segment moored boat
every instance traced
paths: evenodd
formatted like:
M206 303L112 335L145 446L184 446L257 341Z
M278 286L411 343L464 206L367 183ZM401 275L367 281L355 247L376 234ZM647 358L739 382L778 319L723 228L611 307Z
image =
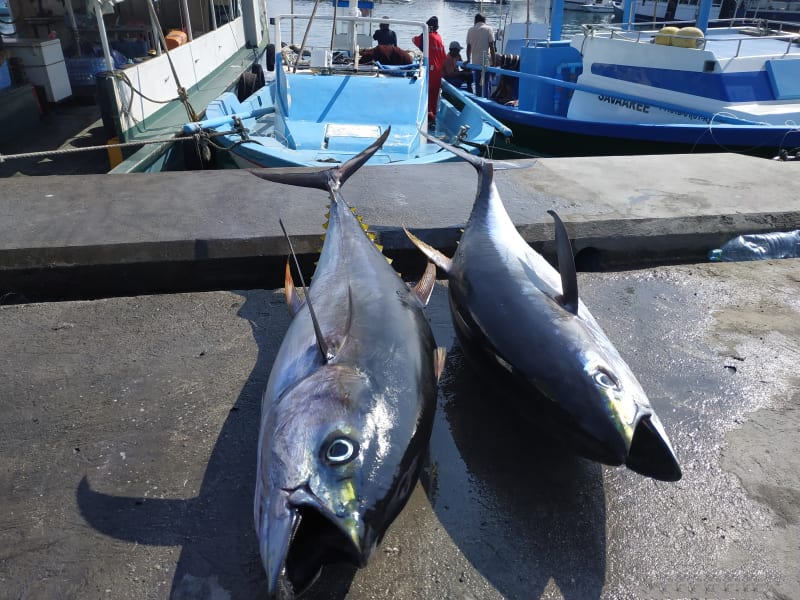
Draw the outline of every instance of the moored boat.
M800 0L713 0L709 16L711 20L739 18L780 21L793 24L796 31L800 26ZM700 0L688 0L680 2L673 0L633 0L626 9L624 0L611 0L616 21L626 21L659 23L669 21L691 21L698 17L700 6Z
M361 64L358 25L369 20L350 15L337 16L283 15L276 19L275 47L281 47L281 25L296 21L314 21L342 26L345 32L331 37L336 41L327 48L284 47L276 54L272 81L245 99L230 92L223 93L206 108L204 121L186 124L184 131L188 134L203 132L213 137L215 144L225 150L238 167L317 166L346 161L356 155L391 126L391 134L381 150L370 159L370 164L431 163L457 159L454 155L427 141L419 131L431 129L438 136L473 153L478 153L499 130L509 136L511 131L458 91L448 87L459 97L456 104L440 97L435 123L428 124L427 98L428 90L428 40L425 34L422 54L405 65ZM423 22L389 19L390 24L417 27L427 35L427 26Z
M627 2L623 0L613 0L615 20L621 22L647 22L652 23L675 22L685 22L694 21L698 18L701 0L686 0L682 2L675 0L631 0ZM712 0L709 18L714 19L720 18L721 12L727 18L733 17L736 6L736 0L726 0L727 4L718 0Z
M514 130L514 143L545 154L578 155L732 151L763 156L776 156L781 149L800 147L800 50L797 33L744 26L707 27L711 1L704 0L701 17L694 26L639 30L627 26L591 25L569 40L560 40L558 34L539 40L528 40L519 51L519 71L488 66L486 73L515 82L504 92L496 88L494 98L475 98L480 105Z
M564 0L564 9L578 11L596 13L612 13L616 10L612 0Z

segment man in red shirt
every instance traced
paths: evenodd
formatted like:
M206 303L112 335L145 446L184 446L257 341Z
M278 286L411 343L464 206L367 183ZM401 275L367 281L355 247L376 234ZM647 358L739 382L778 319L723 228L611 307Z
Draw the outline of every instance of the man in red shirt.
M441 84L442 70L447 54L441 37L438 33L438 17L432 16L426 23L429 29L428 39L429 51L429 60L428 101L428 117L430 121L435 120ZM412 41L418 48L423 49L422 34L414 37Z

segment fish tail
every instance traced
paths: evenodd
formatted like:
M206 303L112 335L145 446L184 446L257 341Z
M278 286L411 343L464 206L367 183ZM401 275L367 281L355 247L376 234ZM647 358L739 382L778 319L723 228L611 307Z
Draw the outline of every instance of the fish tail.
M491 167L491 162L468 152L459 147L450 144L436 137L429 134L428 132L420 130L421 134L430 141L446 150L451 152L460 158L471 164L480 174L487 166Z
M357 155L339 166L317 171L309 171L292 168L291 170L279 169L250 169L250 173L262 179L290 185L330 191L340 188L349 178L354 173L370 159L382 146L386 142L391 131L391 126L388 126L382 135L369 146Z
M495 170L506 170L524 168L531 166L536 161L528 161L529 164L522 165L505 161L491 160L485 159L479 156L472 154L457 146L452 145L424 131L420 130L421 134L430 141L461 158L472 165L479 173L491 173Z

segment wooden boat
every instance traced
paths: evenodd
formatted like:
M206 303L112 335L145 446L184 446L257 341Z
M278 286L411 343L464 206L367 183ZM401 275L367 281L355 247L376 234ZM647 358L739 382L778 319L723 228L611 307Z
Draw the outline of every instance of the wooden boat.
M435 124L428 124L428 59L427 26L423 22L389 19L390 24L418 27L425 41L420 57L406 65L360 64L358 25L370 21L351 15L339 16L284 15L276 19L276 47L281 47L281 26L284 21L303 20L344 25L344 34L333 34L334 43L329 47L297 48L286 46L275 55L273 76L270 82L246 98L239 99L233 92L226 92L208 105L204 121L186 124L184 131L188 134L203 132L213 137L214 143L226 151L238 167L317 166L346 161L356 155L391 126L391 133L383 148L370 159L370 164L428 163L456 160L456 156L428 142L420 132L430 130L439 137L472 153L479 153L498 130L509 136L511 131L459 91L449 88L456 96L455 103L440 97Z

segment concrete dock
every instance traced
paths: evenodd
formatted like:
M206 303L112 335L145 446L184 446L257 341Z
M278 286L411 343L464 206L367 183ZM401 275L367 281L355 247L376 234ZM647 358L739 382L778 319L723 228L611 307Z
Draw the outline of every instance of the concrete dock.
M637 374L673 441L685 476L678 483L661 483L571 456L530 423L521 422L464 363L450 323L445 284L439 283L427 312L438 341L449 350L425 478L365 569L326 570L307 597L363 599L628 598L800 598L800 288L800 259L714 264L704 262L705 252L742 232L800 228L795 189L798 165L730 155L548 159L496 173L499 192L529 242L548 253L553 231L546 209L556 209L567 225L584 268L605 270L578 274L582 298ZM289 319L279 287L286 249L277 222L281 216L311 270L321 231L326 194L266 183L242 171L218 171L175 174L4 179L0 188L0 295L8 305L0 306L0 596L11 598L261 598L265 584L251 522L260 395ZM417 264L400 228L404 224L442 248L454 247L471 205L477 178L466 164L424 168L365 168L346 184L343 192L413 278Z

